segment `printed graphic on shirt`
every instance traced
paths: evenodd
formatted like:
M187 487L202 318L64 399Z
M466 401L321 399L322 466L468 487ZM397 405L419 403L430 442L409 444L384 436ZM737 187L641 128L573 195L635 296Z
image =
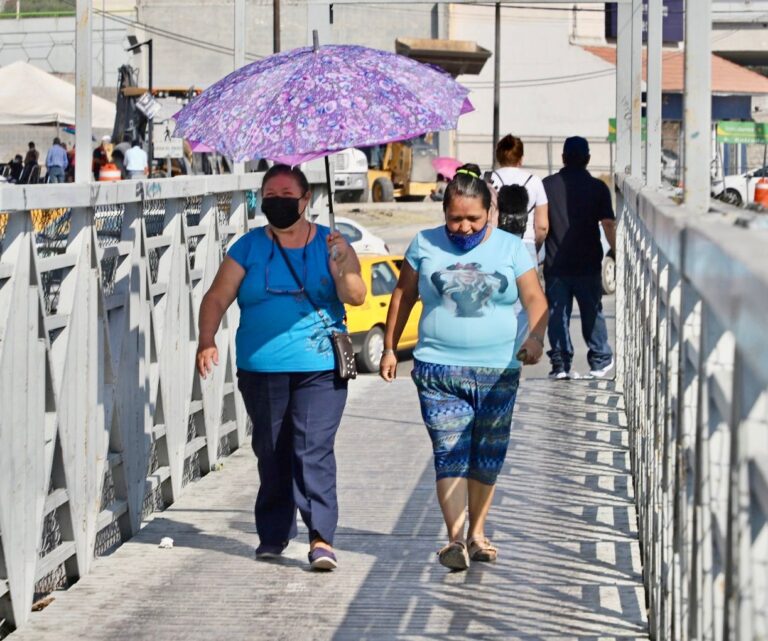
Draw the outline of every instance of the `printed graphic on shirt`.
M325 356L332 353L333 347L327 329L323 328L316 328L310 336L307 337L305 345L308 352L315 352Z
M510 284L507 277L497 271L493 273L482 272L482 265L478 263L456 263L431 275L431 281L444 299L448 308L452 310L456 317L482 317L486 308L490 307L492 297L498 293L504 293Z

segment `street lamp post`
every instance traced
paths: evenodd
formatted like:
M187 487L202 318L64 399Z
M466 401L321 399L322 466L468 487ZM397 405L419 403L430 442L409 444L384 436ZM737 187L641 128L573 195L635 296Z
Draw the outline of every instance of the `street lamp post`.
M152 39L139 43L134 35L128 35L129 46L126 50L135 54L140 52L142 47L146 45L148 50L148 92L152 96L153 86L153 44ZM148 128L147 137L148 149L147 153L148 157L148 166L151 174L153 159L153 124L152 120L148 118Z

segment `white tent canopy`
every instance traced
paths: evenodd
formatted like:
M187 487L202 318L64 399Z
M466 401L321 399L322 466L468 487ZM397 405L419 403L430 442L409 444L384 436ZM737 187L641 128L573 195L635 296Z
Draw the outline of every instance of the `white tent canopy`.
M0 68L0 125L28 125L58 123L67 124L75 124L75 102L76 90L74 85L58 78L24 61L18 61ZM104 99L97 96L92 96L92 127L112 130L114 125L115 115L115 105Z

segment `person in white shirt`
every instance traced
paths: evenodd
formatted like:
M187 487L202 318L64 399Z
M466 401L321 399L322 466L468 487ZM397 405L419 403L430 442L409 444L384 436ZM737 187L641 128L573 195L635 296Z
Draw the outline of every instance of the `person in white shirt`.
M523 241L530 252L535 264L540 262L537 257L547 235L549 227L548 212L548 202L542 181L539 177L522 168L524 145L521 139L508 133L496 145L496 158L499 168L493 171L490 177L493 185L497 192L503 185L523 185L528 193L528 208L533 211L529 215Z
M499 168L491 172L490 180L497 193L505 185L523 185L528 193L528 207L529 213L525 232L522 239L532 258L535 266L539 264L539 255L549 230L548 201L542 180L537 176L523 169L524 143L519 137L508 134L497 142L495 153ZM516 311L518 319L518 327L517 346L521 346L528 332L528 318L522 306L518 304ZM494 215L496 219L491 221L492 226L498 226L498 210L494 209Z
M146 152L142 149L138 140L134 138L131 148L124 153L124 164L128 179L141 179L148 175L148 157Z

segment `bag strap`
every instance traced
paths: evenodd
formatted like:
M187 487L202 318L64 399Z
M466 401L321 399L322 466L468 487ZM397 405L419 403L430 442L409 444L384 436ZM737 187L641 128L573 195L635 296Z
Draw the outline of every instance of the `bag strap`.
M333 329L333 324L329 322L321 309L313 300L309 294L304 284L300 279L277 236L272 231L272 239L278 248L293 278L308 301L316 311L327 328Z
M529 174L528 178L526 180L523 184L524 189L528 183L532 178L534 174ZM535 203L528 209L527 213L530 214L535 208Z

